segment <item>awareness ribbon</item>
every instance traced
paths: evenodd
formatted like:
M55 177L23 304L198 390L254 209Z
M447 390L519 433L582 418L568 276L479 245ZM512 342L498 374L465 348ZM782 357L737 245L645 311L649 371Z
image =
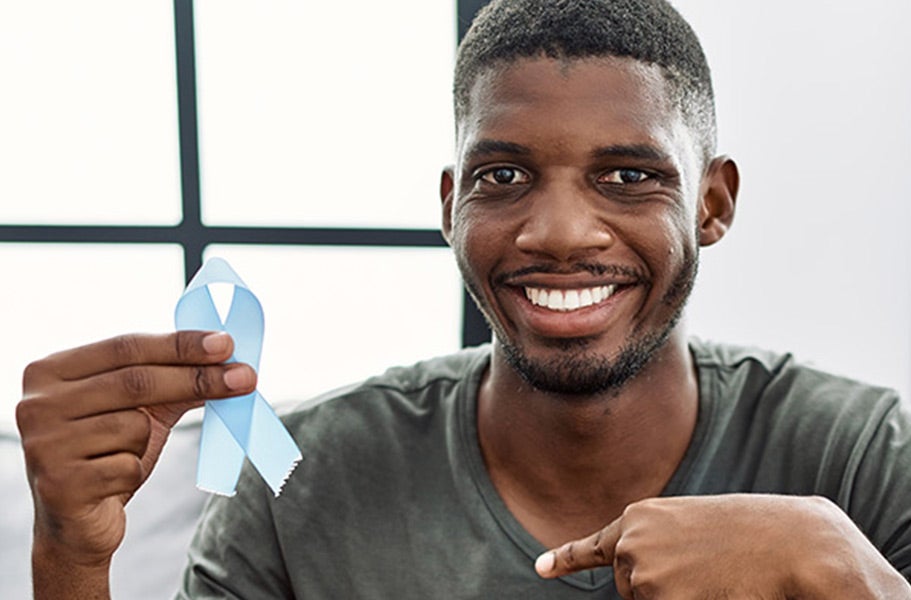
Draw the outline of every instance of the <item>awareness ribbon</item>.
M269 405L257 390L250 394L232 398L206 401L205 405L197 472L197 488L221 495L233 497L245 455L278 497L285 482L302 457L292 437ZM264 328L263 312L259 301L225 260L215 257L207 261L188 284L175 309L175 323L178 330L193 329L228 332L234 340L236 350L228 362L243 361L258 371ZM234 286L232 303L226 319L222 322L207 285L214 283L226 283Z

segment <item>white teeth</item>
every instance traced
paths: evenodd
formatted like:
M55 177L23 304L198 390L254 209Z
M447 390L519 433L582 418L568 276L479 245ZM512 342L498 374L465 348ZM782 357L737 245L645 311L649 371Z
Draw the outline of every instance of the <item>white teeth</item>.
M547 307L553 310L564 310L564 300L562 292L557 290L553 290L549 293L547 303Z
M532 288L526 286L525 293L527 298L535 305L547 308L551 310L565 312L587 307L601 302L609 298L616 289L615 285L567 290Z
M588 289L583 289L580 294L580 307L584 307L592 305L594 303L592 291Z

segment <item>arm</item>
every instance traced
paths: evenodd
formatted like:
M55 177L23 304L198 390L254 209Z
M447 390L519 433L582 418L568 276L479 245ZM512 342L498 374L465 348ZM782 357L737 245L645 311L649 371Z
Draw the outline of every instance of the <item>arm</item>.
M16 410L35 511L32 556L34 599L109 598L109 563L125 532L124 506L150 475L171 429L183 413L209 399L250 393L255 387L255 374L246 364L220 364L231 356L233 343L228 335L185 331L164 335L129 335L58 353L27 366L23 379L23 398Z
M535 565L540 576L550 578L599 566L613 566L617 590L623 598L663 597L671 590L674 598L733 597L776 597L818 599L911 599L911 586L886 560L839 507L823 498L742 494L649 499L630 505L622 516L597 533L541 555Z

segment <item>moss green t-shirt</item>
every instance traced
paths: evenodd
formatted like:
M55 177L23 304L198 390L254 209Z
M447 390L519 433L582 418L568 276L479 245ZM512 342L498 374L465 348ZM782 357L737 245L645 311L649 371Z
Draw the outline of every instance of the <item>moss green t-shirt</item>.
M277 499L247 466L233 498L212 497L190 550L180 598L416 599L437 598L618 599L609 567L552 580L539 579L532 566L536 556L545 550L511 515L487 475L477 440L476 399L479 381L489 362L490 348L485 346L402 368L334 393L284 418L305 456ZM684 495L753 492L825 496L838 503L895 567L911 580L911 416L894 393L797 365L790 356L691 340L691 348L698 370L700 393L699 417L689 449L662 495Z

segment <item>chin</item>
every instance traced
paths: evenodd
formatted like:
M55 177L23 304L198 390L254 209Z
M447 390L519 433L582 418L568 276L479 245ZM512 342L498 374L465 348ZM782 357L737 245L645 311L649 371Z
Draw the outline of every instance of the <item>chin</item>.
M533 357L512 343L497 340L507 362L523 380L539 391L564 396L589 396L616 393L636 377L666 343L673 327L668 327L659 333L627 341L614 356L607 356L594 352L592 340L584 339L559 340L548 357Z

